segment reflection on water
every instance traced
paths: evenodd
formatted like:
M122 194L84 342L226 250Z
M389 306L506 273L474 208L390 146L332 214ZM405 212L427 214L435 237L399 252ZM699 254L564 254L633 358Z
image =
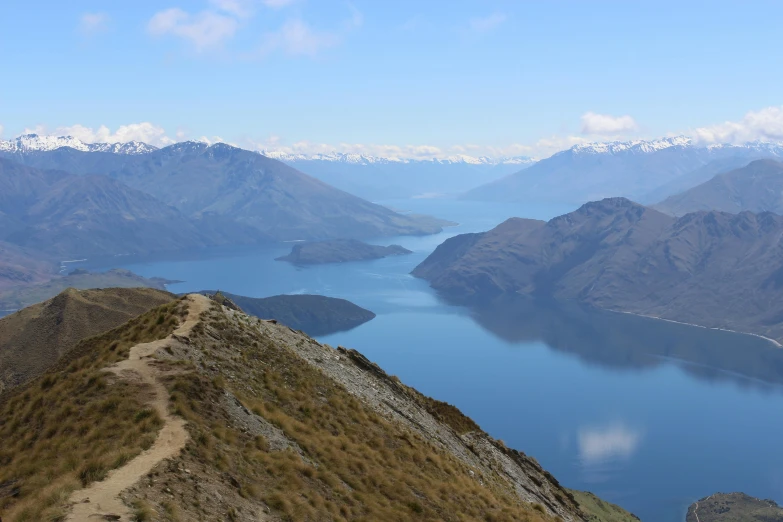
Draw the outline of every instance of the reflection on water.
M559 209L469 205L460 202L420 201L393 205L461 222L461 226L434 236L385 239L378 244L398 243L414 254L362 263L317 266L300 269L273 260L291 250L287 245L162 260L123 258L121 266L147 276L158 276L186 281L171 288L175 293L213 288L253 297L287 293L315 293L345 298L378 314L375 319L355 329L319 338L322 342L354 348L423 393L455 404L492 435L535 457L567 487L589 490L634 512L647 522L682 522L689 503L717 491L743 490L755 496L783 501L783 415L783 351L757 338L584 308L577 305L506 298L481 309L458 308L441 302L423 281L412 278L408 273L445 239L457 233L485 230L512 215L551 218Z
M578 435L579 456L584 466L589 467L617 460L627 460L634 454L642 439L641 430L630 428L621 423L614 423L603 426L587 426L580 429Z
M744 385L770 389L766 384L783 384L783 350L762 338L717 330L701 328L643 317L600 310L569 302L535 300L519 296L508 296L480 308L473 309L473 316L477 323L498 337L513 343L543 342L553 349L571 354L586 362L612 368L639 369L651 368L664 364L679 364L686 372L699 378L712 381L731 380Z

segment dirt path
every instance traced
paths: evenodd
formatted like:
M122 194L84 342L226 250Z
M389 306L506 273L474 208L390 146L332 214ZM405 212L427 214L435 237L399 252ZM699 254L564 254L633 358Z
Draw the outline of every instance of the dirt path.
M119 497L120 493L137 482L154 468L162 460L176 456L184 447L188 438L184 420L169 413L168 406L168 392L160 381L156 370L149 362L149 358L172 341L173 336L188 337L192 328L199 322L200 314L209 308L210 300L202 295L188 295L188 315L185 321L167 338L148 343L138 344L130 349L129 358L108 369L120 376L139 378L151 387L153 398L149 403L157 412L163 421L163 425L153 445L124 466L110 472L105 480L93 484L87 488L75 491L68 501L74 505L66 521L76 522L102 520L131 520L132 514L129 507L124 504Z

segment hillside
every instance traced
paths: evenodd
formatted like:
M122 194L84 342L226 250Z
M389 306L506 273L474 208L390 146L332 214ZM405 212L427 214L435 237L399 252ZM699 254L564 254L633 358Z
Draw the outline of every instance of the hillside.
M54 277L57 271L57 265L55 261L40 253L32 251L0 240L0 292L22 285L28 285L42 283Z
M419 394L354 351L328 347L282 325L256 319L195 294L159 307L113 330L78 344L51 371L20 392L8 394L0 403L0 432L4 444L0 451L0 484L13 494L0 494L0 510L4 520L86 519L92 516L109 516L118 520L215 520L477 520L584 520L584 516L570 493L532 459L492 439L454 407ZM36 404L34 416L28 415L30 404Z
M147 288L131 289L83 290L68 289L48 301L32 306L0 319L0 392L23 383L38 376L54 365L60 358L81 340L111 329L149 310L173 299L172 293Z
M50 299L69 287L80 290L103 288L133 288L144 287L165 290L167 284L174 282L161 278L146 278L124 269L113 269L102 272L94 272L78 269L64 275L50 275L44 283L17 285L6 290L0 292L0 310L11 311L26 307Z
M545 222L513 218L484 234L459 236L448 240L413 271L414 275L428 280L434 288L448 297L466 303L489 301L501 295L517 293L575 300L602 308L647 315L712 327L751 332L783 340L780 268L783 264L783 217L773 214L701 212L674 218L622 198L614 198L586 204L576 211Z
M291 251L288 255L275 259L279 261L286 261L294 264L303 265L336 263L371 260L394 256L410 254L412 252L398 245L382 246L368 244L357 240L343 239L301 243L293 246Z
M186 216L195 218L205 215L229 217L245 225L251 226L275 240L322 239L343 237L362 238L387 236L431 234L439 231L446 222L432 218L400 214L332 187L278 161L259 154L220 143L210 146L197 142L184 142L143 154L136 155L81 151L66 147L50 151L3 153L7 157L37 168L57 168L79 175L104 174L176 208Z
M291 328L302 331L311 336L321 336L351 329L375 318L375 314L346 300L318 295L280 295L263 298L254 298L223 292L219 292L239 307L243 312L261 319L275 320ZM214 296L217 292L211 291L201 291L201 295Z
M638 201L653 203L671 195L693 187L719 173L760 158L780 158L783 154L783 148L773 144L751 143L741 146L725 145L706 147L696 145L688 138L681 136L647 141L600 143L578 145L542 160L528 168L471 190L462 196L466 199L492 201L535 201L580 203L610 197L625 197Z
M718 493L700 500L689 507L687 515L686 522L783 522L783 509L773 501L757 499L741 493L734 493L726 494Z
M690 212L714 210L733 213L745 211L758 212L772 212L783 215L783 163L773 160L757 160L743 167L716 176L709 180L682 193L669 197L653 207L671 215L679 216Z
M0 230L0 240L60 258L106 256L118 254L155 252L188 249L227 244L255 243L268 238L256 230L238 225L221 227L217 232L185 216L176 209L161 202L148 194L131 188L113 179L99 175L79 176L59 171L45 171L27 167L0 158L0 185L5 189L0 197L0 212L16 225Z

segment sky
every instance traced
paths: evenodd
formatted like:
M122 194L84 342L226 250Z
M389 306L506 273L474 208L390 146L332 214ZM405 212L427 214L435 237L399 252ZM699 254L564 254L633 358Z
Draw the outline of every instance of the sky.
M130 2L40 0L7 2L0 16L0 138L8 139L23 133L70 134L86 141L145 141L158 146L187 139L224 141L248 148L308 153L338 151L402 157L436 157L456 154L542 157L580 142L651 138L684 134L703 142L783 141L783 70L780 66L782 1L645 2L497 0L470 1L410 0L137 0Z

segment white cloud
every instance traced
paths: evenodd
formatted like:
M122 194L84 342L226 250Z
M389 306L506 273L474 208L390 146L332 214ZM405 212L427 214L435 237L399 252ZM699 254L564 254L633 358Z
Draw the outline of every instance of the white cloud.
M149 122L142 122L119 126L113 133L107 126L103 125L96 129L79 124L59 127L50 133L44 126L37 126L31 129L25 129L24 134L32 133L43 135L50 134L58 136L72 136L86 143L122 143L132 141L139 141L158 146L164 146L172 144L175 140L167 136L164 129Z
M296 0L209 0L211 8L193 14L178 8L170 8L156 13L149 21L147 25L148 32L154 36L174 36L189 42L197 52L220 46L234 37L256 13L256 7L262 4L268 8L280 9L291 4ZM363 25L363 15L350 2L346 4L352 13L342 24L339 30L329 31L315 30L306 22L300 18L291 18L277 30L265 33L262 38L262 45L253 53L243 53L248 58L264 57L276 51L292 56L314 56L324 49L337 45L348 31Z
M739 144L754 140L769 141L783 141L783 106L774 106L755 111L749 111L740 121L728 121L715 125L693 129L690 133L694 141L707 144L712 143L730 143Z
M252 0L210 0L210 4L219 10L236 16L242 18L251 16L254 12L254 6L255 2Z
M578 443L580 460L587 465L598 464L610 460L621 459L625 460L631 457L637 450L642 440L642 433L619 423L600 427L582 428L578 434Z
M228 15L213 11L205 11L195 14L191 14L178 8L171 8L155 14L148 23L148 31L155 36L173 35L187 41L192 44L196 51L201 51L218 46L234 36L239 28L239 23L235 16Z
M478 33L484 33L492 30L503 24L507 19L507 15L500 13L494 13L484 17L472 18L469 22L469 27L471 31Z
M581 130L582 134L591 135L616 135L637 130L638 126L633 118L629 115L625 115L616 117L611 115L599 114L592 112L588 112L582 115L581 120L582 126Z
M289 5L293 4L296 0L262 0L264 5L271 8L277 9L289 6Z
M108 30L110 19L109 14L98 12L96 13L84 13L80 18L79 29L82 34L86 36L91 36Z
M324 31L317 31L311 28L307 23L300 19L290 19L280 29L265 36L260 52L263 57L277 50L291 56L304 56L315 57L321 50L337 45L340 41L340 36L336 33Z

